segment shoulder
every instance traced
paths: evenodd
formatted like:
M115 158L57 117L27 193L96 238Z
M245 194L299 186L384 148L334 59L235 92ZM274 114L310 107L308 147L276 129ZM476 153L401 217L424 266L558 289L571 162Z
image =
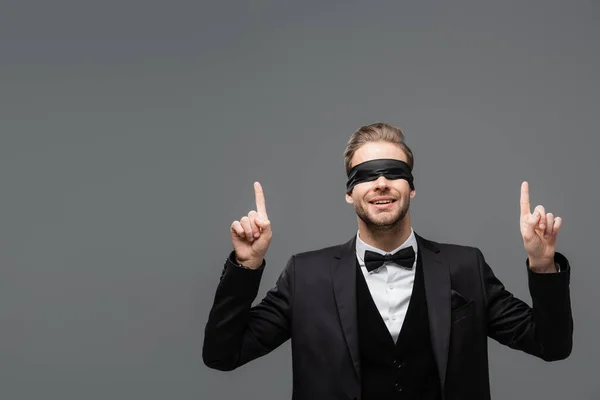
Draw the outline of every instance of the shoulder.
M291 258L292 263L296 266L300 266L304 269L322 268L324 266L339 262L339 260L343 258L347 261L355 258L355 245L356 247L355 237L354 237L344 243L332 245L315 249L311 249L293 254Z
M472 246L468 245L451 243L445 243L441 242L443 243L438 243L438 245L442 251L457 253L464 254L468 254L472 255L480 251L477 247Z
M481 252L479 248L471 245L452 243L440 241L429 240L419 236L416 237L420 248L423 248L438 253L443 257L451 257L452 259L463 258L473 261L472 260L481 256Z
M338 245L333 245L316 249L312 249L296 253L293 256L297 262L309 262L313 261L329 259L338 257L342 253L343 249L347 244L336 244Z

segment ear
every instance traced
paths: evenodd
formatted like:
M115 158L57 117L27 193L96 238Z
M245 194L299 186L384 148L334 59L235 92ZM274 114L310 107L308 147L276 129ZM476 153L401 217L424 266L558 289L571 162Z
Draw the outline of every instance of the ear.
M348 204L353 204L353 200L350 194L346 192L345 199Z
M413 199L416 195L416 189L415 191L414 189L410 191L410 198Z

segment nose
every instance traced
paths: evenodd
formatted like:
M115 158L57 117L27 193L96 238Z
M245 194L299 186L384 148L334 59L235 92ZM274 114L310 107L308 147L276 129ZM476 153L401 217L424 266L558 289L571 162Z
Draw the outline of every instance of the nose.
M384 176L380 176L375 180L376 187L380 188L384 188L388 187L388 180Z

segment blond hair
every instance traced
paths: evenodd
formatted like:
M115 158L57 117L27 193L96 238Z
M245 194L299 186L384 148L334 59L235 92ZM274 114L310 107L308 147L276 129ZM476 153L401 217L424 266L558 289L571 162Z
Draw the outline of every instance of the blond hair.
M374 123L374 124L363 126L353 133L348 142L344 154L344 161L347 174L351 168L351 161L356 151L363 145L369 142L384 141L396 144L403 150L407 157L407 163L411 172L414 164L414 157L410 148L406 145L404 135L400 128L384 123Z

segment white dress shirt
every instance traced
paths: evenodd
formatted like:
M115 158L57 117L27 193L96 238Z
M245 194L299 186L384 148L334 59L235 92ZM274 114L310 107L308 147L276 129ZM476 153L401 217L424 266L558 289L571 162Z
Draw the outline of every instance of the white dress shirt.
M405 242L393 251L389 253L374 247L366 243L360 239L360 232L357 233L356 248L357 258L374 302L394 341L396 342L404 321L413 289L418 250L416 238L411 227L411 234ZM364 255L366 250L374 251L383 255L393 253L412 245L415 253L415 261L411 270L404 268L393 262L386 262L379 268L370 272L365 268Z

